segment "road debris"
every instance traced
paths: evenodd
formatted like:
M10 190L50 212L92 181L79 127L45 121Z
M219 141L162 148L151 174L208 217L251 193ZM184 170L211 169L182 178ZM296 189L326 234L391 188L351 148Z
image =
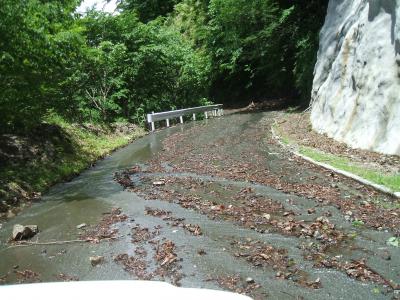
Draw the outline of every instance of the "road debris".
M92 256L94 257L89 257L90 262L93 267L103 263L105 261L104 256Z
M113 208L110 213L105 213L104 216L98 225L89 228L84 232L80 234L80 239L86 241L93 243L98 243L102 240L106 239L113 240L117 239L118 229L114 227L115 224L123 222L127 220L128 216L125 214L123 214L120 208Z
M12 240L17 241L26 240L31 238L36 235L39 231L38 226L36 225L26 225L16 224L15 226L14 224L12 235Z
M55 276L58 280L60 280L66 282L75 281L79 281L79 277L75 276L62 273L60 273Z
M171 241L167 241L159 245L157 245L155 257L158 262L160 262L161 267L162 266L167 266L172 263L173 263L177 260L177 256L175 252L174 253L175 248L175 244Z
M230 222L243 229L252 229L256 234L280 235L297 245L302 257L289 258L288 249L295 245L275 247L260 241L237 240L231 245L232 249L227 245L220 247L226 249L223 255L232 255L255 268L264 268L275 275L273 280L288 280L299 286L314 289L324 289L325 277L318 278L318 268L329 268L319 264L323 259L337 256L342 263L350 260L357 251L374 255L373 250L358 244L367 238L361 234L366 230L390 231L395 238L399 234L400 220L400 207L388 197L341 176L315 166L281 151L279 145L267 134L271 125L270 119L266 119L265 124L261 122L254 124L247 123L237 135L217 135L217 137L193 139L193 136L204 136L210 126L197 126L172 135L163 141L163 150L151 158L140 173L133 174L135 186L128 189L147 200L165 201L179 205L183 208L200 213L215 222ZM357 280L385 285L384 281L370 280L375 273L384 278L370 267L366 268L361 264L338 266L338 270ZM183 220L178 220L169 212L158 210L147 210L147 214L160 218L172 226L189 229L192 225ZM388 263L384 256L377 255L379 261L373 263ZM247 284L245 280L240 279L241 283L230 287L242 288L241 284ZM304 263L315 267L314 272L304 267ZM365 278L356 271L350 270L364 270ZM153 185L157 181L163 181L166 185ZM280 155L265 155L268 153L279 153ZM168 265L168 258L164 263Z
M265 295L259 294L256 290L260 288L260 285L253 280L253 282L248 282L244 280L238 275L230 275L226 276L220 276L213 278L207 279L210 281L215 281L223 288L231 291L236 293L248 295L256 299L265 299Z
M132 243L140 243L149 241L160 234L159 228L158 227L156 228L152 231L148 228L141 227L139 224L136 224L132 229L131 234L132 232Z
M88 225L86 223L82 223L82 224L76 226L77 229L82 229L86 227Z
M164 186L165 185L165 181L154 181L153 184L153 186Z
M120 254L114 258L114 261L122 265L123 265L125 271L129 272L137 277L137 279L144 280L150 280L152 279L154 275L152 273L148 273L147 270L148 265L146 261L139 257L130 256L127 254Z
M18 279L18 282L21 283L29 283L40 282L40 274L31 270L27 269L26 270L20 271L14 271Z

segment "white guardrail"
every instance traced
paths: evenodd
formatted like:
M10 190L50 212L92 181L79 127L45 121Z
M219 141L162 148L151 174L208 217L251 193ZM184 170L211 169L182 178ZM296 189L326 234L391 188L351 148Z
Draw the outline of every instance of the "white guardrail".
M154 131L155 129L155 122L158 121L166 120L166 125L168 128L170 124L169 120L175 118L179 118L181 123L183 123L183 116L186 115L192 114L193 120L196 120L196 113L204 113L207 120L210 112L212 116L222 116L223 114L222 104L216 104L212 105L191 108L155 113L147 114L147 121L151 126L151 130Z

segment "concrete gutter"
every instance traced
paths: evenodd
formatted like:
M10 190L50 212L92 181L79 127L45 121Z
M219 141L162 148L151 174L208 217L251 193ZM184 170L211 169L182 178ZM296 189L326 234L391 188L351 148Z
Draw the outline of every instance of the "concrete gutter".
M279 136L276 133L272 125L271 127L271 132L274 139L277 140L280 145L291 153L313 164L317 165L326 169L342 175L361 183L367 186L369 186L379 191L394 197L400 199L400 192L396 192L382 185L377 184L370 181L366 179L352 173L334 167L328 164L319 162L313 159L298 152L295 148L285 144L281 141Z

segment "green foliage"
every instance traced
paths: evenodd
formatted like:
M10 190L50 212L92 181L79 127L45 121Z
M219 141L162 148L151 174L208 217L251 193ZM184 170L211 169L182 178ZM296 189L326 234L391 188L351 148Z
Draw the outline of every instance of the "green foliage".
M211 0L209 7L210 22L209 20L210 36L208 43L208 49L211 54L214 68L213 73L213 94L222 100L227 93L231 98L264 98L280 96L289 97L294 97L298 95L308 100L311 91L312 77L318 46L318 34L323 22L326 11L327 1L298 1L292 4L274 0Z
M198 51L202 51L202 55L208 55L204 50L210 35L208 23L209 22L208 5L209 0L183 0L176 5L173 15L167 20L166 25L171 26L184 35L185 39L189 41L194 48Z
M352 222L352 226L356 227L360 227L364 226L364 222L361 220L355 220Z
M155 19L159 16L165 16L173 11L174 7L179 1L177 0L122 0L119 5L119 8L126 11L131 10L137 11L139 18L142 22L147 22Z
M400 173L396 172L386 172L381 168L366 166L365 164L352 160L348 157L337 155L306 146L298 145L298 141L291 140L283 131L279 129L279 125L275 124L272 129L279 135L279 138L283 144L296 148L299 153L316 161L322 163L329 165L337 169L349 172L367 180L373 183L381 185L387 188L393 192L397 192L400 191ZM395 209L400 207L399 201L395 202L381 203L381 201L377 199L375 204L388 209Z
M155 20L145 24L139 21L136 12L128 9L116 16L92 11L82 18L70 14L76 5L74 1L44 3L38 0L29 0L22 3L8 0L0 8L0 33L3 38L0 42L0 127L3 132L21 130L32 127L41 121L46 112L52 110L65 117L76 121L109 122L119 119L142 122L147 112L198 105L207 94L209 71L209 62L192 49L190 42L183 38L174 28L165 26L162 20Z
M145 24L139 21L134 12L127 11L117 16L95 13L88 15L81 23L88 24L86 33L91 46L86 49L84 61L80 68L65 82L69 90L75 90L74 98L75 108L87 119L109 121L119 117L139 123L143 122L145 113L151 111L159 111L196 105L207 93L209 66L208 62L191 48L190 44L172 28L163 26L161 21L155 20Z
M305 155L317 161L325 163L330 165L336 168L352 173L368 180L374 183L382 185L390 189L395 192L400 191L400 174L398 173L387 174L378 169L367 168L363 165L358 164L349 160L348 158L327 153L315 150L308 147L300 147L300 153Z
M327 9L328 1L324 0L300 0L293 4L293 12L287 20L285 26L285 30L283 37L288 41L292 41L290 48L290 55L294 58L292 68L294 79L294 86L301 97L302 102L308 104L311 92L314 67L316 62L319 43L319 32L325 19Z
M323 20L327 1L307 0L296 1L270 0L128 0L120 1L118 14L113 15L92 11L82 16L73 13L79 0L55 1L30 0L22 1L4 0L0 8L0 107L0 131L7 132L28 129L41 121L47 112L54 111L66 118L76 121L109 122L125 120L143 123L146 112L200 105L207 98L223 102L262 98L299 95L307 99L311 90L312 75L318 43L318 32Z
M37 0L16 1L3 0L0 8L0 109L1 131L22 129L39 120L47 108L52 106L52 97L64 68L61 62L61 56L69 56L69 52L74 50L66 48L59 50L56 38L57 33L63 31L66 24L71 21L71 8L75 7L77 1L53 1L47 4Z
M249 1L241 0L211 0L209 8L210 12L210 37L208 48L212 55L215 83L214 88L225 93L229 90L238 93L232 98L242 97L246 93L255 96L262 96L268 89L270 95L276 94L284 88L291 75L283 63L285 50L276 38L289 14L291 9L281 11L274 1L266 0Z
M111 130L109 127L96 125L87 126L78 124L73 124L56 114L45 115L46 124L42 126L42 130L38 132L34 138L29 138L31 143L36 146L42 146L41 151L45 155L35 155L18 161L17 163L7 164L0 169L0 181L11 183L24 187L29 187L28 191L43 191L51 185L62 180L70 178L92 165L96 160L106 155L114 150L127 144L132 140L145 134L144 130L140 128L132 132L122 133L117 130ZM53 133L46 135L46 130Z

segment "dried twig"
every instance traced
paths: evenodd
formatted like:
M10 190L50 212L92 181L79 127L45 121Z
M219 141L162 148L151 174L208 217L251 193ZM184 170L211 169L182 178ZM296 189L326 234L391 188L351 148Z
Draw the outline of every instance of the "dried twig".
M43 242L35 242L25 241L21 241L15 244L8 247L7 249L19 247L37 246L50 245L59 245L77 243L85 243L92 242L92 239L87 239L79 240L81 239L78 239L74 240L59 241ZM99 240L99 242L101 241L114 240L119 238L120 237L115 237L113 238L105 238L101 240Z

